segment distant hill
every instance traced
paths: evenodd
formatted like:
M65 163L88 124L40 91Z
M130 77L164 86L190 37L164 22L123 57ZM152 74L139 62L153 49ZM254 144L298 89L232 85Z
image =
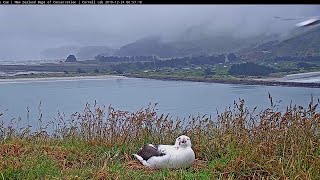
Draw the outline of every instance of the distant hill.
M45 50L41 52L41 56L44 58L57 59L65 59L68 55L73 54L75 54L78 59L94 59L94 57L100 54L102 54L106 56L109 56L113 54L116 50L113 49L106 46L86 46L82 47L76 46L61 46L63 47L54 48L50 48Z
M237 52L245 48L249 48L253 47L259 43L264 42L271 39L268 35L263 35L254 37L244 38L236 37L230 34L225 33L225 34L212 35L210 34L203 34L196 36L194 32L187 31L185 35L182 36L169 41L164 41L160 38L152 37L144 38L132 43L126 45L122 47L112 55L117 56L157 56L163 58L181 57L192 56L206 55L226 53L233 52Z
M301 29L296 31L292 33L285 39L281 41L270 41L250 49L245 53L251 53L266 52L264 56L260 57L262 58L267 57L274 57L287 56L298 57L315 56L319 56L320 54L320 26L319 26L312 29Z
M95 56L102 54L105 56L111 56L116 50L106 46L87 46L85 47L81 47L78 51L76 55L78 58L85 59L94 59Z
M43 58L58 59L65 59L68 55L72 54L76 54L79 50L80 47L76 46L61 46L63 47L54 48L50 48L45 50L40 53Z
M273 55L280 56L319 56L320 54L320 26L316 28L306 32L296 35L275 45L268 49L271 51Z
M77 62L77 58L73 55L69 55L66 60L65 62Z
M256 36L246 37L237 36L229 32L214 33L209 31L203 32L203 29L199 28L190 28L173 39L167 40L166 41L160 37L155 36L147 37L125 45L117 50L104 46L89 46L83 47L67 46L56 48L48 49L40 53L47 58L64 58L71 54L75 54L80 59L93 59L98 55L107 57L110 56L156 56L162 58L168 58L205 55L234 53L244 59L257 60L265 58L284 56L298 56L302 57L307 56L320 56L320 26L317 27L312 29L304 28L297 28L287 36L281 36L277 34L261 34Z
M178 55L177 50L172 44L166 43L157 38L145 38L132 43L126 45L122 47L117 51L113 54L116 56L158 56L162 58L174 57Z

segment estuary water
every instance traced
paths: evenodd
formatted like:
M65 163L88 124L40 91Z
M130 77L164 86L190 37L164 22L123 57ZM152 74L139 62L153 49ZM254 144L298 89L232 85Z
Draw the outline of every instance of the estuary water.
M311 95L313 95L314 99L320 98L320 89L314 88L249 85L222 84L198 82L172 81L119 77L121 76L102 76L104 77L58 78L13 80L0 80L0 113L3 113L0 120L7 121L21 117L22 121L29 119L29 123L32 124L36 122L41 111L43 121L51 121L58 116L58 111L65 114L65 116L70 118L71 113L82 112L86 103L93 105L96 101L98 105L107 107L110 105L116 109L133 112L146 107L150 104L158 103L157 108L158 113L167 113L174 118L187 118L191 115L209 115L216 116L217 112L222 112L227 106L233 106L234 100L244 99L247 107L253 109L256 105L259 110L270 106L270 102L268 98L268 93L270 93L274 102L280 101L278 109L283 110L291 103L306 107L310 103Z

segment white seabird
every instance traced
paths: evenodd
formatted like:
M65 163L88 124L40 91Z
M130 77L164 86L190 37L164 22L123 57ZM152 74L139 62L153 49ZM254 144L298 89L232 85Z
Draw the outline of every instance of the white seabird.
M192 146L191 141L191 140L188 136L182 135L177 138L175 144L173 145L156 145L148 144L146 145L137 152L137 154L133 154L143 165L148 167L155 168L186 168L191 167L195 159L195 155L194 152L191 147Z

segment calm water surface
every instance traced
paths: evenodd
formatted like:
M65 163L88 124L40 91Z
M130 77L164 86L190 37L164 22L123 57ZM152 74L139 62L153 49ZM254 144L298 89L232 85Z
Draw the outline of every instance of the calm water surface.
M0 82L0 112L3 112L2 120L8 121L13 118L21 117L23 120L27 120L27 106L30 111L30 122L36 122L39 113L38 106L41 100L41 110L44 120L50 121L57 117L58 111L65 113L66 117L70 117L71 113L80 112L84 109L86 102L93 105L96 100L99 105L112 106L117 109L123 110L134 111L147 107L149 103L158 103L157 108L159 113L170 113L173 117L188 118L189 115L199 115L209 114L215 116L217 111L221 112L228 106L233 105L233 101L241 98L245 99L247 106L252 109L257 105L259 109L271 106L268 97L268 91L272 96L274 101L281 100L279 108L284 109L291 101L295 104L305 106L309 105L311 94L315 98L320 98L320 90L315 88L285 87L275 86L271 87L265 86L232 85L196 82L167 81L131 78L110 78L106 79L54 80L22 81Z

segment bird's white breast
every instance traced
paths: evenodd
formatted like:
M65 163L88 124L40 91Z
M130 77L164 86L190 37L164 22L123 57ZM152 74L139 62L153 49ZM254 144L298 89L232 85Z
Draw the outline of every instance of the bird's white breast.
M164 145L161 147L159 145L159 148L162 148L165 149L167 155L155 157L151 157L147 162L154 167L159 168L175 168L186 167L190 167L195 159L195 155L192 149L188 147L189 148L181 148L181 147L177 149L174 146Z

